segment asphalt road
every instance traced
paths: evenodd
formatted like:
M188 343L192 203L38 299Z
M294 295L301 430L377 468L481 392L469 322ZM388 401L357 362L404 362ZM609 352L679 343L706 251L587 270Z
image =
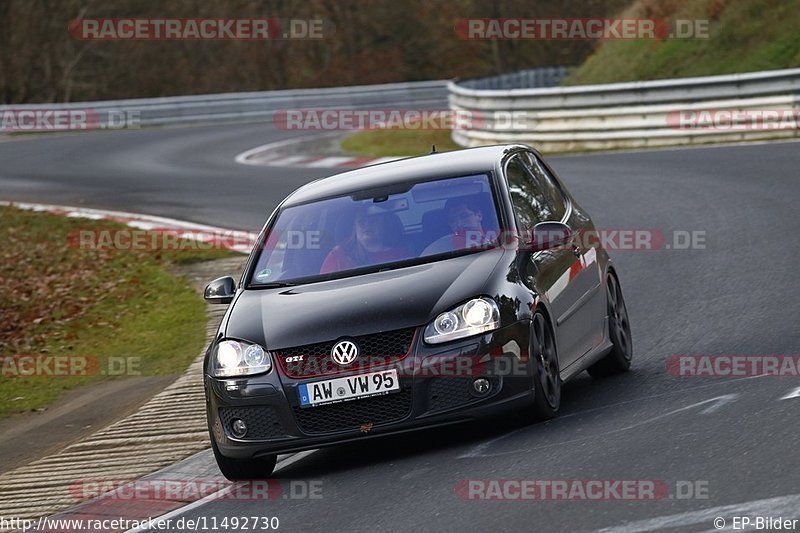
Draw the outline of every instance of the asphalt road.
M714 531L713 518L723 517L730 531L734 515L800 517L800 464L796 457L800 424L800 397L781 399L800 386L798 378L765 377L746 379L674 377L665 370L665 358L674 355L763 355L800 353L800 286L797 282L800 183L798 142L551 158L556 170L601 228L658 230L671 242L673 231L705 232L705 249L614 252L632 322L635 353L633 370L626 375L595 381L584 374L565 387L560 418L530 427L499 421L318 451L277 471L281 479L318 483L323 498L279 499L271 502L225 500L204 504L185 513L189 517L278 516L281 531L463 530L580 531L621 527L623 531L663 529ZM280 199L298 185L330 172L323 169L282 169L241 166L232 161L239 151L286 137L263 124L96 133L0 142L0 198L127 209L229 227L257 228ZM458 498L455 488L460 481L484 479L663 480L675 497L680 480L708 493L706 498L667 498L656 501L477 501Z

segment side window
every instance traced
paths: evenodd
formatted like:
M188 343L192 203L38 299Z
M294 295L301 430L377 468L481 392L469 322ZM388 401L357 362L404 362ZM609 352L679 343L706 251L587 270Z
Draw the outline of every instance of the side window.
M514 156L507 164L505 172L516 218L522 229L532 229L537 223L549 219L550 210L542 190L535 186L532 176L518 156Z
M555 179L537 157L532 153L526 152L525 160L528 168L533 175L537 183L536 186L544 193L549 210L547 220L561 220L565 214L567 209L566 200L558 186Z

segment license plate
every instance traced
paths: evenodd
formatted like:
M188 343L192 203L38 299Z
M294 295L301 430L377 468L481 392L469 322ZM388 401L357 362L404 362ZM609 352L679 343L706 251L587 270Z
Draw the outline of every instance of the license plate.
M387 394L399 391L399 382L396 369L383 371L302 384L298 388L301 407L308 407L357 399Z

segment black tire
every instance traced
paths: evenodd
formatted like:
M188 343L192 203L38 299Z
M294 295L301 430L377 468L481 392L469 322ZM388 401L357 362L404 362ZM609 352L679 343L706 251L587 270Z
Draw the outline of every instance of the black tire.
M233 481L264 479L269 478L272 474L276 465L277 459L277 455L272 455L260 457L256 459L239 459L223 456L219 450L214 437L212 433L211 440L213 452L218 466L221 472L228 480Z
M543 313L537 311L532 319L531 330L530 349L534 387L534 396L533 409L528 417L528 421L540 421L553 418L558 414L561 398L561 381L556 344L554 334L549 322Z
M612 349L605 357L586 369L592 377L598 378L626 372L630 369L633 355L630 327L627 310L619 282L614 273L609 273L607 280L607 288L608 322L609 336L612 343Z

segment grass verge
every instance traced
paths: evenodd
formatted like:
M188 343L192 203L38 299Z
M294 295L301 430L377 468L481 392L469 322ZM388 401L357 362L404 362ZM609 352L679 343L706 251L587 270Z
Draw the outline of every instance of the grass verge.
M452 140L450 136L450 130L379 129L374 129L355 133L345 138L341 144L342 149L349 154L368 157L404 157L428 154L434 144L438 153L460 149Z
M0 417L42 408L55 401L61 392L96 380L180 373L202 349L205 341L206 314L204 302L186 279L172 273L174 264L230 257L232 253L222 250L198 250L196 246L170 250L90 250L76 247L74 236L82 229L115 231L126 227L113 222L69 218L0 206L0 318Z

